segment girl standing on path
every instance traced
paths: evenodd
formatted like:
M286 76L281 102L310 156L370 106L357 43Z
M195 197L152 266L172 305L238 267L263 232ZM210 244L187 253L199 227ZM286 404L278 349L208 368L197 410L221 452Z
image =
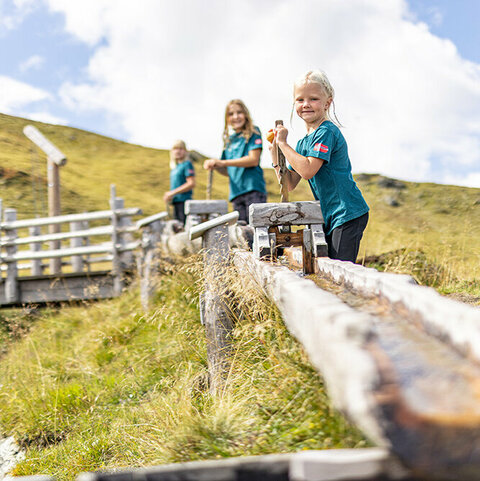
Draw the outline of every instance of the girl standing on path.
M193 189L195 186L195 175L194 168L191 162L187 157L187 151L185 142L181 140L177 140L173 145L170 151L170 190L164 194L164 200L167 204L172 201L174 209L174 217L184 224L185 220L184 205L186 200L192 199Z
M339 128L331 119L329 111L333 101L334 91L325 73L318 71L309 71L294 83L294 108L297 114L305 123L307 135L298 142L295 151L287 142L288 130L283 126L276 126L275 137L272 144L272 156L273 164L278 178L279 174L276 145L280 148L290 165L286 175L288 191L294 190L301 178L307 179L315 199L320 201L325 224L324 229L330 258L356 262L360 241L367 224L369 208L354 180L346 142Z
M225 114L225 124L223 136L224 148L220 159L206 159L203 167L208 170L214 169L229 177L230 194L229 199L233 204L233 208L239 212L239 221L244 221L248 223L248 209L251 203L265 203L267 195L263 171L259 165L262 148L262 140L259 128L254 126L249 112L244 103L238 99L234 99L227 104Z

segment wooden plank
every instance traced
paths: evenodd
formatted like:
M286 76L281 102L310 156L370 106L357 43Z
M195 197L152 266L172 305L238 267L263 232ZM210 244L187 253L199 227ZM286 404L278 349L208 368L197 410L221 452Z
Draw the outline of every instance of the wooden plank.
M65 155L36 128L31 125L26 125L23 130L24 134L34 143L44 151L47 155L48 159L55 163L56 165L61 166L65 165L67 159Z
M215 228L223 224L232 225L236 223L240 214L236 211L217 217L197 225L189 229L189 239L193 240L200 237L205 233L210 230Z
M10 229L16 229L54 224L58 224L84 220L89 221L105 219L110 219L113 214L112 210L105 210L79 214L73 214L51 217L39 218L22 220L18 220L14 222L4 222L0 224L0 229L7 231ZM132 216L141 215L142 211L140 208L124 208L126 209L117 210L115 214L120 217L125 216Z
M20 277L18 281L19 298L15 302L7 300L3 294L3 289L0 289L0 306L42 303L69 301L87 299L102 299L115 297L113 289L113 280L110 271L99 271L88 275L71 273L64 274L60 277L50 275L38 276L28 276Z
M24 237L15 239L14 245L23 245L35 242L41 243L53 240L63 240L95 236L107 235L111 235L112 231L112 225L107 226L101 226L92 228L85 230L78 230L58 233L56 234L48 234ZM12 244L3 239L0 243L0 248Z
M148 225L167 218L168 216L168 212L164 211L144 218L137 221L135 225L137 230Z
M242 279L253 278L256 282L277 305L289 330L303 345L312 363L321 373L325 380L334 405L362 429L367 436L380 446L388 447L404 463L422 476L435 479L460 479L464 481L476 481L480 477L480 369L478 365L458 355L458 351L416 328L416 318L396 318L394 314L383 314L381 318L349 306L335 295L318 288L312 281L299 277L287 268L255 260L250 252L235 252L234 261ZM406 282L399 276L398 285L403 286ZM379 273L384 275L391 282L391 275ZM458 303L459 312L463 307ZM354 266L358 271L362 266Z
M85 255L107 253L112 253L112 242L91 246L84 246L77 248L64 248L60 250L44 250L36 252L24 251L19 252L15 255L2 257L2 261L7 263L24 260L32 260L37 259L66 257L78 255Z
M220 214L220 215L228 213L228 202L225 200L187 200L185 203L185 215L193 215Z
M252 227L260 227L282 225L298 225L323 224L323 217L320 206L319 201L303 201L305 202L271 203L264 203L252 204L249 208L249 222Z

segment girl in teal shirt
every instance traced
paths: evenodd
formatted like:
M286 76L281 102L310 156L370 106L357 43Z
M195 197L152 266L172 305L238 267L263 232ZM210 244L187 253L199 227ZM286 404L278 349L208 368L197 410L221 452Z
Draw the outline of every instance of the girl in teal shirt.
M330 258L355 262L358 254L359 245L368 221L369 208L354 180L346 142L339 128L330 118L329 111L333 101L334 91L326 75L320 71L309 71L294 84L294 107L297 114L305 123L307 135L298 142L295 150L287 144L288 130L282 126L276 126L275 137L272 147L273 166L279 176L278 163L276 157L277 145L283 153L290 165L287 175L288 190L293 190L302 178L307 179L315 199L319 199L324 219L324 229Z
M239 220L248 222L248 210L250 204L266 202L266 189L263 171L259 165L262 148L262 139L258 127L254 126L249 112L244 103L238 99L234 99L227 104L225 112L225 125L223 137L224 143L224 149L220 159L206 159L203 167L208 170L214 169L229 177L230 194L228 199L233 203L233 208L239 212Z
M193 165L187 156L188 154L185 142L181 140L177 140L173 145L170 154L170 190L164 194L164 201L167 203L172 202L174 209L174 214L175 218L184 224L185 220L184 205L186 200L192 199L193 189L195 186L195 174Z

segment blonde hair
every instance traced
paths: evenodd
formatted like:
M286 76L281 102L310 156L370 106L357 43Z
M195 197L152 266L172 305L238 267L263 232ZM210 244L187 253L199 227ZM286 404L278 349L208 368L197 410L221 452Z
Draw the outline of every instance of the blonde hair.
M326 119L331 121L336 124L340 127L342 126L336 115L335 109L335 105L334 100L335 92L328 78L324 72L320 70L310 70L297 79L294 83L294 98L295 96L295 92L297 88L306 84L310 83L314 83L320 86L331 100L331 104L326 112ZM330 112L330 108L334 107L333 108L333 118ZM291 117L292 119L293 113L293 107Z
M177 166L178 162L174 157L172 152L174 148L183 148L186 152L185 156L183 160L187 159L188 153L186 146L186 143L182 140L176 140L173 144L170 151L170 161L169 166L170 164L170 169L174 169Z
M225 148L228 145L230 136L229 133L229 127L228 120L229 108L233 105L239 106L242 110L245 116L245 124L242 130L241 135L248 141L254 132L259 134L258 129L254 125L250 113L248 109L242 100L238 99L234 99L229 101L226 107L225 112L225 122L223 134L223 143Z

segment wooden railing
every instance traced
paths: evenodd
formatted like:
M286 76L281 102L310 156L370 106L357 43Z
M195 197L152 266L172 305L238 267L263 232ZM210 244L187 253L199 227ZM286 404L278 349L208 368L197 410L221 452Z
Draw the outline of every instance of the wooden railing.
M0 293L0 305L19 304L33 302L109 297L119 295L123 287L125 274L136 266L133 252L141 246L141 240L135 240L133 234L168 214L162 212L134 223L131 218L142 213L140 208L125 208L123 199L116 196L115 189L112 185L109 210L31 219L17 220L17 213L15 209L3 209L3 220L0 224L0 266L2 278ZM61 232L51 233L45 232L52 226L60 226L65 229ZM46 260L61 260L47 264ZM70 241L68 245L61 245L66 241ZM93 222L98 225L90 227Z

